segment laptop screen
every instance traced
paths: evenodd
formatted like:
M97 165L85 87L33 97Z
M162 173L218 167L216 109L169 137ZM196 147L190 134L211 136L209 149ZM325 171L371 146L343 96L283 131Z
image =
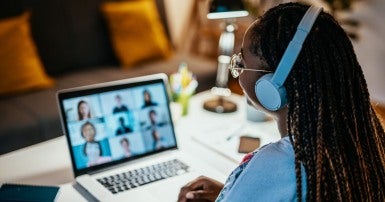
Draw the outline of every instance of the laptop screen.
M165 80L167 79L157 77L153 78L150 76L143 79L126 80L67 90L62 91L58 93L58 97L62 118L63 125L67 138L72 160L75 176L112 165L128 161L166 150L173 149L177 147L169 106L169 102Z

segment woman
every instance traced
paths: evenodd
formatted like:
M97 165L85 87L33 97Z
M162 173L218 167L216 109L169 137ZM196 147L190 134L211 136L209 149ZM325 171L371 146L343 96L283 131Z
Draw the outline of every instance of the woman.
M95 138L96 134L96 130L95 126L91 123L89 122L85 122L81 127L81 134L83 138L84 138L86 142L83 146L83 152L84 154L88 159L87 167L92 166L110 161L111 161L111 158L106 156L102 156L103 152L102 153L102 148L100 142L96 141Z
M78 111L78 119L81 120L85 120L91 118L91 114L89 105L86 101L82 100L80 101L79 102L77 107Z
M148 107L152 106L156 106L158 105L157 103L152 101L152 97L150 91L146 89L143 92L143 99L144 105L143 103L142 109Z
M129 140L125 137L120 140L120 144L124 154L124 158L127 158L132 156L133 155L131 151L130 144Z
M225 185L219 182L206 177L200 177L183 187L179 195L179 201L195 200L218 201L340 201L385 201L385 137L384 130L371 106L365 79L348 37L331 15L321 12L304 43L301 51L284 85L286 87L288 103L285 107L277 111L265 110L255 96L255 82L268 71L275 71L287 46L292 39L299 23L309 7L295 3L289 3L280 5L268 11L251 25L245 34L240 55L232 59L238 62L232 69L238 68L239 82L251 105L270 114L277 122L282 139L246 156L244 161L230 176ZM260 71L241 71L246 68Z

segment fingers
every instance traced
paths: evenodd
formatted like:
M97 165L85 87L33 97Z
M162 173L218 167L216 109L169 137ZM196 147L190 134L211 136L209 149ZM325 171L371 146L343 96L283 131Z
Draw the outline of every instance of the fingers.
M181 193L180 192L178 202L195 201L215 201L215 200L217 196L218 195L211 191L202 190L199 190L195 191L190 191L185 194Z
M219 193L223 186L224 185L219 182L210 178L204 176L200 176L187 184L181 188L178 198L178 202L183 202L199 200L208 201L214 201Z
M189 182L191 183L187 184L183 187L181 189L178 196L178 201L181 202L186 202L188 198L186 198L186 194L191 191L197 189L196 183L194 182Z
M203 188L205 181L205 177L203 176L201 176L197 178L188 183L184 186L182 187L178 196L178 201L181 202L185 202L189 199L186 198L186 194L191 191L196 190L203 189Z
M189 187L193 189L199 188L200 187L206 182L208 178L204 176L200 176L198 177L189 183L185 185L185 187Z
M213 191L205 190L199 190L195 191L191 191L186 193L186 198L189 199L204 199L209 201L213 201L215 200L217 196Z

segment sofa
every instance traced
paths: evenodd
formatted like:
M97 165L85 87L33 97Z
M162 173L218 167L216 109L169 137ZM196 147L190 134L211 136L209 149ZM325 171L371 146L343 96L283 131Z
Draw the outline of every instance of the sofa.
M216 69L216 61L190 53L183 48L184 43L188 43L188 39L181 39L182 43L177 45L173 41L170 32L173 25L167 15L168 11L163 0L155 0L161 23L172 48L172 53L170 57L149 59L135 64L130 67L123 67L115 54L107 24L100 11L100 5L109 0L1 0L0 5L0 20L19 15L26 11L30 12L30 25L32 36L45 71L54 81L54 86L46 88L8 95L0 95L0 110L1 114L0 125L0 154L4 154L18 149L44 141L63 135L56 100L56 92L61 89L110 81L161 72L169 74L176 72L180 63L186 62L190 70L196 75L199 84L197 92L211 88L215 83Z

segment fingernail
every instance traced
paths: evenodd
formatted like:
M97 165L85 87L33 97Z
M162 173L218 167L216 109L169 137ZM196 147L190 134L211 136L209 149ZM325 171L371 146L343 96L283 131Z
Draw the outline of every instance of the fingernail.
M194 195L193 194L189 192L189 193L186 194L186 198L189 199L193 199L194 197Z

